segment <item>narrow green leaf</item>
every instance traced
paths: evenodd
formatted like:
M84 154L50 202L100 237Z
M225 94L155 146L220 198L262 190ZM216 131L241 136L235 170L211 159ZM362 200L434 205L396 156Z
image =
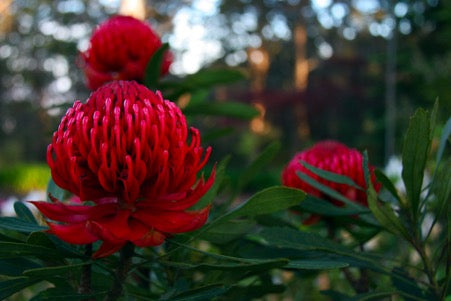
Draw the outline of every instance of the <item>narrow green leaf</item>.
M161 68L165 52L166 52L169 46L167 43L165 43L161 45L161 46L152 56L149 62L146 67L144 82L145 83L143 84L149 88L155 88L157 87L161 72Z
M295 269L310 270L315 270L334 269L341 268L349 266L349 264L345 262L343 262L327 259L320 260L320 259L315 260L311 259L307 259L309 260L294 260L290 261L286 267L289 268Z
M202 287L186 291L178 294L174 296L171 296L170 301L190 301L211 300L215 297L222 295L228 291L228 287L222 284L212 284L214 285L209 285ZM169 300L167 299L159 299L162 300Z
M280 186L274 186L276 187L271 187L258 192L245 202L240 205L236 208L225 215L219 218L222 221L234 218L247 216L250 217L261 215L268 214L286 209L298 204L303 201L306 195L303 191L296 189Z
M297 171L297 175L299 178L315 188L319 190L325 194L337 200L341 201L350 207L354 209L365 211L365 207L345 197L338 192L327 186L317 181L304 173Z
M229 220L225 222L218 224L213 228L201 234L199 238L215 243L220 244L224 244L228 243L233 240L239 238L248 233L251 229L255 227L256 222L252 220Z
M40 231L45 230L48 228L37 224L13 217L0 217L0 229L14 230L15 231L28 233L36 231Z
M222 271L230 271L238 273L240 272L242 273L262 271L270 270L275 268L279 268L285 266L289 263L289 259L276 259L274 260L260 260L253 263L242 263L244 262L234 263L208 264L192 264L184 262L180 262L160 261L161 264L173 267L180 269L185 269L201 271L219 270Z
M402 162L403 166L402 175L403 180L406 187L407 198L415 223L417 219L420 197L422 186L425 167L431 141L430 116L427 111L420 108L415 112L414 116L410 118L409 126L405 135L402 154Z
M447 144L450 136L451 134L451 116L447 121L443 129L440 139L439 145L436 156L436 170L439 165L441 161Z
M92 261L89 261L77 264L73 264L61 266L44 267L25 270L23 274L27 276L38 278L38 277L42 278L46 278L50 276L52 277L55 276L60 275L63 273L71 272L84 266L90 264L92 264Z
M221 116L235 118L245 120L249 120L259 115L259 113L256 108L250 105L243 103L237 102L228 101L224 102L206 102L193 105L189 105L183 109L184 114L188 116L202 115Z
M69 192L63 189L56 185L52 178L49 181L47 188L47 202L51 202L50 198L48 196L49 194L55 198L61 201L65 200L70 194Z
M350 178L346 176L339 174L334 173L326 170L321 169L309 164L306 162L301 160L300 163L307 169L313 173L324 179L335 183L344 184L355 188L359 190L363 190L363 188L359 186Z
M60 300L63 301L67 301L74 300L72 301L89 300L96 300L96 297L100 297L106 295L106 292L98 292L90 294L80 294L71 290L64 288L55 287L53 288L49 288L41 292L29 301L45 301L43 300L56 301Z
M20 291L40 281L40 279L31 279L27 277L17 277L19 278L15 278L7 280L0 281L0 300L4 300L15 293Z
M398 200L399 204L403 204L405 205L403 201L400 197L394 185L391 181L381 170L377 169L376 168L375 173L376 179L391 193L393 197L394 197Z
M226 128L214 129L210 131L206 132L205 132L202 138L203 142L206 143L229 135L235 132L235 128L231 127L224 127Z
M264 167L268 165L279 151L281 146L279 142L275 141L267 146L258 156L251 164L249 167L247 167L238 179L237 184L237 189L236 187L237 192L241 191L256 174Z
M390 204L386 203L383 205L378 205L377 195L376 191L375 191L369 176L368 161L368 155L366 151L363 154L363 167L365 178L367 186L367 198L369 207L371 211L380 224L387 230L393 234L403 236L406 240L410 241L410 234L404 226L398 216L396 216Z
M52 257L59 258L63 256L55 249L48 248L40 246L23 243L0 242L0 258L14 258L26 256L33 256L49 258L54 258Z
M346 207L339 207L335 206L329 202L315 197L311 195L307 195L306 199L298 205L302 211L306 211L324 216L346 216L360 214L364 214L370 212L366 208L365 210L357 209Z
M198 72L192 75L188 75L185 79L183 84L186 86L200 88L207 88L219 84L225 84L235 82L243 79L246 77L242 71L236 69L218 68L215 69L205 69Z
M22 202L19 201L14 203L14 209L18 217L23 220L34 224L38 224L33 214L29 208Z
M224 179L225 175L226 168L231 158L232 157L228 156L222 160L218 165L216 170L215 181L211 188L205 194L195 205L190 208L192 210L197 210L205 207L212 203L218 192L218 191L222 184Z
M37 268L40 266L40 265L32 261L25 258L10 258L6 259L0 259L0 275L13 276L22 276L23 271L28 269Z

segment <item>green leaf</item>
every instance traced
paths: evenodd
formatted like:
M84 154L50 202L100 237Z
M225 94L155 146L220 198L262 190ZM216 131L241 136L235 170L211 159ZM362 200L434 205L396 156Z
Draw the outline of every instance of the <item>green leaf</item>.
M0 242L0 258L14 258L26 256L33 256L47 258L60 258L63 256L57 250L41 246L28 244L24 243Z
M186 291L185 291L169 298L171 299L163 298L159 300L183 301L190 301L211 300L215 297L222 295L228 291L228 287L222 284L212 284L214 285L209 285L202 287Z
M161 72L161 68L165 52L166 52L169 46L167 43L165 43L161 45L161 46L152 56L148 64L147 64L145 72L144 85L149 88L155 88L157 87Z
M50 276L51 277L65 273L71 272L84 266L93 263L92 261L89 261L77 264L73 264L61 266L44 267L40 268L25 270L23 274L27 276L38 278L46 278Z
M231 262L233 263L209 264L192 264L184 262L180 262L160 261L161 264L173 267L179 269L193 269L197 271L207 271L211 270L230 271L237 273L258 272L269 270L282 267L289 263L289 259L276 259L274 260L256 260L255 262L249 263L241 262L237 263Z
M216 170L215 181L213 185L198 202L189 209L194 210L198 210L207 206L212 203L218 192L218 191L222 184L224 179L225 175L226 168L229 162L231 157L229 156L228 156L222 160L218 165Z
M249 120L255 117L259 114L258 110L252 106L244 103L227 101L225 102L206 102L195 105L189 105L183 109L184 114L188 116L202 115L221 116L235 118L245 120Z
M226 128L215 129L205 132L202 138L203 142L206 143L229 135L235 132L235 128L231 127L224 127Z
M403 236L406 240L410 241L410 234L404 226L398 216L394 212L390 205L391 204L386 203L382 205L378 205L377 194L370 180L368 165L368 156L366 150L363 154L363 167L365 178L367 182L367 198L369 207L371 211L380 224L387 230L393 234Z
M342 262L329 259L319 259L315 260L313 259L310 259L306 260L294 260L290 261L286 267L289 268L296 269L315 270L334 269L341 268L349 266L350 265L346 262Z
M76 301L83 300L96 300L95 296L96 297L104 296L107 292L98 292L90 294L80 294L76 292L69 290L65 288L53 287L55 288L49 288L41 292L29 301L36 301L47 300L51 301L55 300L68 301L72 300Z
M242 71L235 69L218 68L214 69L211 68L202 70L192 75L186 76L183 84L184 86L198 89L201 88L208 88L215 85L220 84L225 84L235 82L243 79L246 77Z
M274 186L276 187L271 187L258 192L245 202L226 214L213 221L213 223L224 222L231 219L241 217L255 217L253 216L268 214L286 209L298 204L303 201L306 195L303 191L296 189L280 186Z
M55 198L61 201L64 201L70 194L71 193L63 189L56 185L52 178L49 181L47 188L47 202L51 202L50 198L48 196L49 194Z
M446 147L446 145L451 134L451 116L447 121L443 129L440 139L438 150L436 156L436 165L438 166L440 163L443 156L444 151Z
M398 194L397 190L392 182L381 170L377 169L376 168L375 173L376 179L391 193L393 197L394 197L398 200L399 204L403 204L406 205L404 203Z
M28 233L36 231L40 231L48 229L47 227L41 226L37 224L13 217L0 217L0 229L4 229L11 230Z
M309 164L306 162L301 160L300 163L307 169L313 173L324 179L335 183L344 184L355 188L359 190L363 190L363 188L359 186L350 178L346 176L321 169Z
M14 209L18 217L23 220L34 224L38 224L33 214L29 208L22 202L19 201L14 203Z
M427 111L420 108L415 112L414 116L410 118L409 126L405 135L402 154L402 165L403 163L402 177L406 188L407 198L413 217L415 223L417 221L420 197L422 186L425 167L431 141L430 116Z
M268 300L261 298L269 294L280 294L284 292L286 288L284 285L274 285L271 283L264 283L264 284L241 286L232 286L225 297L225 300Z
M404 293L410 295L416 296L421 299L425 299L427 297L425 293L421 290L417 283L401 268L394 268L392 272L391 279L393 284L395 288ZM407 301L411 301L418 300L413 298L405 297L404 299ZM429 299L430 295L426 300L432 300L435 298ZM401 278L404 281L400 281ZM394 277L396 275L399 277Z
M9 258L7 259L0 259L0 275L15 276L21 276L24 270L35 268L38 268L40 265L32 261L25 258Z
M251 220L230 220L223 223L218 224L213 228L201 234L199 238L215 243L220 244L224 244L228 243L233 240L241 237L249 232L256 225L255 221Z
M319 190L325 194L335 199L343 202L350 207L354 209L365 211L366 209L367 208L345 197L338 192L331 188L317 181L306 174L298 171L299 172L296 172L298 177L305 182L310 185Z
M241 191L258 172L264 167L268 165L279 151L281 147L280 142L276 141L267 146L258 156L251 164L250 166L246 168L238 179L237 184L237 189L236 187L237 192Z
M301 210L317 214L324 216L346 216L360 214L368 213L367 209L363 210L346 207L339 207L335 206L329 202L315 197L311 195L307 195L306 199L302 202L301 202L299 206Z
M15 293L20 291L40 281L40 279L31 279L27 277L19 277L11 279L0 281L0 300L6 300L6 298L14 294Z

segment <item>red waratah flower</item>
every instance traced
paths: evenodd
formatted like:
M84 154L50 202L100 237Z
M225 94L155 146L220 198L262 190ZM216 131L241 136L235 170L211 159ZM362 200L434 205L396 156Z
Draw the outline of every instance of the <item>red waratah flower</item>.
M88 87L93 91L105 83L114 80L135 80L139 82L143 80L147 64L155 52L161 47L162 43L160 39L154 32L148 24L132 17L126 16L114 16L103 23L96 29L91 38L89 49L81 55L81 64L87 79ZM164 56L161 70L161 74L166 74L172 61L172 54L167 51Z
M160 93L154 93L136 82L119 81L107 84L93 93L85 103L75 102L63 118L47 150L47 159L55 183L79 197L80 201L67 204L52 197L52 202L33 202L46 217L56 222L48 222L50 232L67 242L75 244L87 244L100 240L104 242L94 256L98 258L112 254L129 241L140 247L160 245L168 235L195 230L205 224L210 207L195 211L189 209L205 194L214 181L214 170L206 182L196 176L206 163L212 148L203 149L200 145L200 135L198 129L190 128L190 143L186 120L179 108L172 102L163 99Z
M301 160L315 167L351 178L357 185L365 189L366 187L362 165L363 155L355 149L351 149L341 143L334 141L328 140L317 143L312 147L296 154L283 171L282 174L282 181L283 185L300 189L310 194L329 201L335 205L342 206L343 202L332 199L315 188L305 182L298 177L297 172L304 173L319 182L337 191L346 197L362 205L367 206L367 201L366 192L355 188L345 184L340 184L328 181L311 172L301 164ZM380 183L375 182L374 167L369 166L371 176L371 180L377 192L380 188ZM318 220L319 216L313 216L307 221L303 223L307 224L313 223Z

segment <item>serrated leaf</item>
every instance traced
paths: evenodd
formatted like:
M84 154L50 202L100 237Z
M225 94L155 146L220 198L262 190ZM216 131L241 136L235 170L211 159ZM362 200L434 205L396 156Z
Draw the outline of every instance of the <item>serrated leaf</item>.
M21 290L30 286L42 280L38 279L31 279L27 277L19 277L17 278L0 281L0 300L4 300L15 293L21 291Z
M219 84L223 84L235 82L241 80L245 78L244 74L242 71L235 69L219 68L214 69L205 69L198 72L192 75L186 76L183 84L184 86L195 87L196 89L203 88L207 88Z
M38 224L33 214L29 208L22 202L19 201L14 203L14 209L18 217L23 220L34 224Z
M359 186L350 178L346 176L321 169L309 164L306 162L301 160L300 163L307 169L313 173L324 179L335 183L344 184L357 189L359 190L363 190L363 188Z
M40 231L48 229L47 227L41 226L37 224L13 217L0 217L0 229L14 230L15 231L28 233L36 231Z
M206 102L193 105L189 105L183 109L184 114L188 116L204 115L211 116L219 116L235 118L245 120L249 120L255 117L259 114L258 110L252 106L247 104L238 102L227 101L225 102Z
M410 119L409 126L405 135L402 154L402 161L403 167L402 172L402 176L406 189L408 203L413 216L414 222L417 220L421 190L423 181L424 171L431 141L430 116L427 111L420 108L415 113Z
M160 47L152 56L146 67L145 73L144 84L146 87L151 88L153 89L157 87L161 72L161 68L165 52L166 52L169 47L168 43L163 43Z

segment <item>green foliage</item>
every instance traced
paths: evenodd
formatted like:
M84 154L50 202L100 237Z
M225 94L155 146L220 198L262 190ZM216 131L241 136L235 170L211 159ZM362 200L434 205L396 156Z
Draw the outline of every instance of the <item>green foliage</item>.
M26 193L32 190L40 189L44 189L46 187L48 179L50 178L50 171L46 164L17 164L12 166L4 167L0 168L0 189L17 193Z

